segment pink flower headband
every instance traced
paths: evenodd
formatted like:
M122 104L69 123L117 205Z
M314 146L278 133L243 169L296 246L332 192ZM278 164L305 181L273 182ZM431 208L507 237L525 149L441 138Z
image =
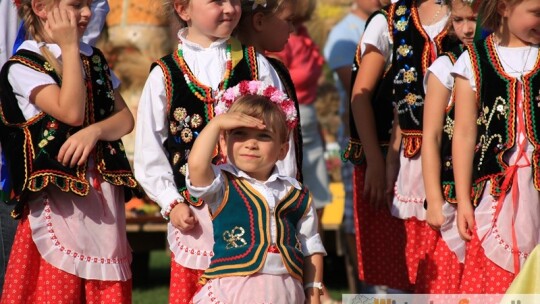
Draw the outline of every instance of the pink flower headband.
M288 128L292 129L298 124L298 117L294 102L288 98L286 94L274 87L266 84L260 81L252 80L250 81L242 81L237 85L226 90L218 95L216 104L214 110L216 116L226 113L234 102L241 96L252 95L262 96L267 98L274 103L278 105L285 115Z

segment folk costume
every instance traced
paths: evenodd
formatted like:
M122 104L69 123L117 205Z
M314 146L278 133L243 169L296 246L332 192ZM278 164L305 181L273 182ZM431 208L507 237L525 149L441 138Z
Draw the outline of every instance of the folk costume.
M173 207L180 203L189 203L192 211L198 219L200 225L188 233L182 233L169 223L168 228L168 242L172 252L170 296L170 303L187 303L198 288L197 281L203 270L208 267L210 259L213 255L213 236L211 218L207 207L202 200L194 198L187 190L185 182L185 174L190 150L197 135L214 115L214 100L218 92L234 85L242 80L257 79L281 88L280 78L268 61L251 47L242 46L235 38L218 39L206 49L186 39L186 29L181 29L178 34L179 42L177 51L158 60L153 66L142 93L137 116L135 152L134 163L135 175L149 197L160 205L162 214L166 219ZM278 163L280 172L289 176L296 176L297 170L295 152L292 148L284 161ZM223 162L219 152L216 148L214 162Z
M304 257L317 253L326 254L317 230L317 215L308 190L293 178L281 175L276 169L266 181L258 181L229 163L219 166L213 166L215 178L211 184L205 187L195 187L190 184L188 175L188 188L191 194L206 201L212 211L214 236L214 254L209 267L203 275L205 286L194 296L194 303L214 303L211 299L225 303L301 303L305 300L302 279Z
M490 34L486 39L473 43L457 61L452 72L469 80L471 87L476 93L478 112L477 146L473 163L473 197L475 224L472 240L467 244L464 273L461 284L461 291L467 293L504 293L532 251L540 242L540 177L538 167L539 132L536 125L540 96L540 58L537 45L522 47L504 47L499 45L495 36Z
M375 46L386 59L387 65L385 72L377 87L372 104L377 115L376 120L377 135L383 152L387 150L393 115L393 104L398 114L403 137L400 154L400 169L396 184L393 204L391 208L391 215L405 221L394 220L384 209L369 212L370 207L361 198L365 171L363 167L364 157L358 134L354 127L354 121L351 122L351 138L349 146L343 156L358 165L355 171L357 210L356 224L358 228L357 236L360 270L360 277L371 284L381 284L400 289L410 290L416 279L418 263L423 257L423 246L425 230L429 229L425 223L425 211L423 207L425 196L422 179L421 162L418 153L421 145L422 113L424 93L422 85L423 76L430 64L442 51L451 47L452 43L448 37L445 28L447 16L430 26L421 26L415 0L399 0L371 16L356 54L355 62L359 63L367 44ZM381 238L394 248L398 244L396 252L369 257L369 251L366 246L386 246L380 243ZM355 63L353 67L353 81L359 65ZM366 275L366 271L373 272L373 276ZM408 274L406 279L402 274ZM370 220L377 223L370 224Z
M43 112L30 102L29 95L38 87L52 84L61 85L61 80L48 62L42 57L37 41L28 40L21 45L18 52L6 63L1 73L1 109L2 145L6 153L18 208L11 215L22 217L17 231L7 272L2 302L40 302L55 301L53 297L63 293L67 302L105 301L103 297L120 302L131 302L131 251L126 236L124 202L137 185L130 168L120 140L108 142L99 140L85 165L72 168L62 166L56 159L59 150L69 135L78 131L81 127L71 127ZM80 50L87 93L86 114L83 127L107 118L114 110L114 90L120 82L113 76L101 52L81 42ZM57 44L46 45L54 56L61 59L61 51ZM57 288L59 293L49 294L50 288ZM104 293L95 292L102 289Z
M415 293L426 294L459 294L459 289L465 251L465 241L460 238L457 227L454 183L451 153L451 148L454 120L454 103L452 93L447 106L441 141L441 188L445 202L442 208L445 221L440 230L426 229L424 248L426 256L420 263L415 288ZM461 45L438 57L429 68L424 79L424 92L426 89L428 76L437 78L448 91L452 92L454 84L454 79L450 72L457 59L463 52L463 46Z

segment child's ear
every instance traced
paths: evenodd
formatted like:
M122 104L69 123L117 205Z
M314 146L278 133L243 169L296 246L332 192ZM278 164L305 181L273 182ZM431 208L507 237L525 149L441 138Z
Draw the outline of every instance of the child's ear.
M190 21L190 14L188 8L189 8L189 4L185 5L182 1L174 1L173 5L174 9L179 17L184 21L186 22Z
M281 144L279 156L278 160L283 160L286 156L289 150L289 140L287 140L287 141Z
M510 11L510 7L506 0L502 0L504 1L499 1L497 4L497 11L501 17L508 17L508 15Z
M32 9L35 15L36 15L40 18L45 20L47 16L47 13L45 5L42 0L38 0L36 1L31 1Z
M261 12L258 12L254 14L252 18L252 27L258 32L260 32L264 30L265 22L265 14Z

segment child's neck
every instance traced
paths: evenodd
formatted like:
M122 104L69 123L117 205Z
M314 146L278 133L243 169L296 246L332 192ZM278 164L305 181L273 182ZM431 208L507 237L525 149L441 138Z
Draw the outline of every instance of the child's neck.
M514 35L510 33L507 29L503 29L501 32L496 35L496 39L495 40L498 45L505 47L520 47L531 46L532 44L526 41L524 41L520 39Z
M202 35L195 33L188 28L185 33L185 39L191 42L199 45L204 48L208 48L213 43L217 41L222 38L215 37L211 37Z

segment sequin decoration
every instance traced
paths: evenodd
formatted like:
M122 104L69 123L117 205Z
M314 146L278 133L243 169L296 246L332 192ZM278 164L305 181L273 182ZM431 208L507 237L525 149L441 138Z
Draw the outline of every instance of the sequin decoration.
M184 128L181 132L181 139L186 143L187 143L191 142L193 138L193 134L191 130L192 129Z
M174 117L176 121L180 122L185 118L187 114L187 110L185 108L181 107L174 109L173 117Z
M173 157L173 165L176 165L179 161L181 157L181 154L178 152L176 152Z
M196 128L200 127L203 121L202 117L198 114L194 114L192 118L191 119L191 126L192 128Z
M403 16L407 11L407 7L404 5L400 5L396 10L396 12L395 12L397 16Z
M235 226L234 228L230 230L231 231L227 230L222 234L223 238L227 243L226 249L228 249L239 248L247 245L247 241L242 237L245 233L245 229L242 227Z

